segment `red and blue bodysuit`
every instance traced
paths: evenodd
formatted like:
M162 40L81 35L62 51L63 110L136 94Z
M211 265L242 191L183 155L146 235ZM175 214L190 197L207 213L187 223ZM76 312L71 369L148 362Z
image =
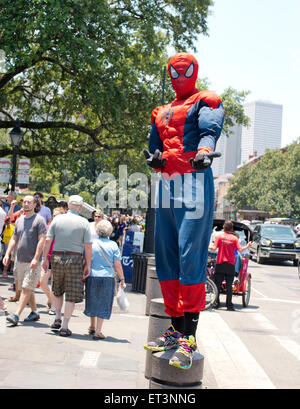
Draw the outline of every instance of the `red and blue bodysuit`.
M177 97L172 103L156 108L152 113L152 126L150 134L149 151L153 155L158 149L161 153L162 167L156 170L162 174L159 184L155 226L155 246L156 268L161 287L167 314L173 317L182 317L186 313L198 313L205 308L205 294L206 266L209 242L212 229L214 206L214 187L212 171L210 167L203 170L196 170L191 164L190 160L195 158L197 154L205 154L215 151L216 143L221 134L224 118L224 112L221 100L213 91L200 91L195 88L198 71L198 62L191 54L180 53L172 57L168 65L168 71Z

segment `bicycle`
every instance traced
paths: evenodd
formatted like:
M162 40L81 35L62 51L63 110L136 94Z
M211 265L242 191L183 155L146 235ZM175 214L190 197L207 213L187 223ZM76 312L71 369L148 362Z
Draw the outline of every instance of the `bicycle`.
M211 258L209 256L207 263L207 268L206 273L207 277L205 285L206 298L206 302L205 309L206 310L213 307L216 301L218 294L218 290L215 283L214 283L213 279L215 268L215 261Z

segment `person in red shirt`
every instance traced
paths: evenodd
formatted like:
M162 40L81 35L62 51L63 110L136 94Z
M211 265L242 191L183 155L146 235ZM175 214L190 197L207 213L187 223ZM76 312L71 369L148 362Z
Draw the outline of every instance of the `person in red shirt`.
M215 275L215 282L218 289L218 296L216 302L216 308L220 307L219 295L224 277L226 282L226 302L227 310L231 311L235 311L232 301L232 286L234 278L235 268L235 249L239 252L243 252L251 246L251 241L245 247L241 247L238 238L235 234L233 230L233 223L230 221L226 221L223 226L224 232L217 236L213 245L208 249L214 251L218 249L218 253L217 257Z

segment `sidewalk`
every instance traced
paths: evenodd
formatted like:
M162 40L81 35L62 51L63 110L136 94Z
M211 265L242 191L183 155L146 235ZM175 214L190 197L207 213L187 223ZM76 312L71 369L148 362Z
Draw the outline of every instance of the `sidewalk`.
M67 338L61 337L49 328L55 317L48 315L46 307L46 297L40 289L36 289L36 300L41 319L37 322L31 323L23 323L24 318L28 316L30 309L26 308L17 327L11 327L7 324L4 316L0 316L0 335L1 339L0 362L0 388L56 388L71 389L75 388L116 389L149 389L149 382L144 376L146 353L142 347L147 340L149 318L145 315L146 295L130 292L131 285L128 285L127 293L130 304L129 310L126 314L120 311L115 300L111 319L104 323L103 332L106 336L105 340L95 341L88 334L89 319L83 314L84 302L76 305L70 324L73 335ZM7 289L12 282L12 278L6 279L0 278L0 293L8 307L8 313L14 313L17 308L17 303L9 303L5 300L14 293Z

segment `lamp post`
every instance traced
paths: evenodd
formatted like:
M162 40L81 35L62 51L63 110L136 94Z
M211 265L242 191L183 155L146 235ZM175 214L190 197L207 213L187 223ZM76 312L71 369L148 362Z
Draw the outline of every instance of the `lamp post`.
M153 254L155 250L154 240L155 218L155 208L152 208L151 205L152 203L151 196L155 197L156 192L155 191L155 187L150 185L152 184L150 182L149 185L148 207L147 211L146 216L146 225L144 243L144 252L148 253ZM164 67L163 72L162 96L162 105L166 104L165 103L165 93L166 71L166 67Z
M20 128L20 122L18 118L16 121L16 126L11 130L10 134L13 150L12 170L11 181L11 190L15 192L16 177L17 157L19 149L19 147L21 143L23 138L23 134Z

